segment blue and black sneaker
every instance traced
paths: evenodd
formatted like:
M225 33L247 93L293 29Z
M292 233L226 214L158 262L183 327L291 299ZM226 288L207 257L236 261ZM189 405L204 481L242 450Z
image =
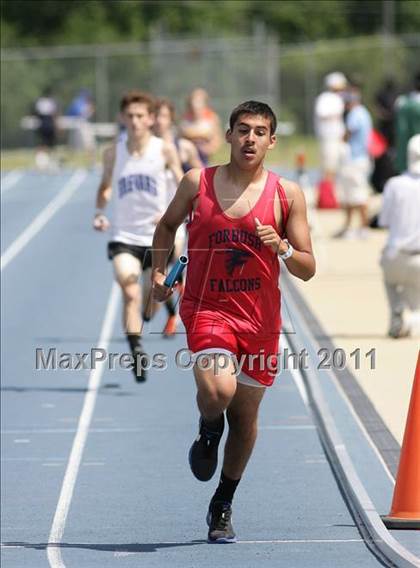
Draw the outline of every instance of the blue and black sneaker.
M207 481L211 479L217 469L218 453L218 448L224 429L224 415L222 414L219 420L216 424L211 423L211 427L207 426L203 418L200 418L199 427L199 433L196 439L192 445L189 452L189 462L191 470L195 477L201 481Z
M231 503L220 501L211 502L206 520L209 527L208 536L208 543L223 544L232 543L236 542L236 536L231 522L232 512Z

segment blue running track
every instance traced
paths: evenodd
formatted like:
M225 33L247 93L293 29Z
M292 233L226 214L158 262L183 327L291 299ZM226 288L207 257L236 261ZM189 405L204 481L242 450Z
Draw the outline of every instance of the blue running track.
M284 372L267 393L261 409L259 438L247 471L235 497L233 521L239 541L237 545L219 546L207 545L205 518L208 501L217 483L217 476L206 485L195 480L189 470L186 453L198 429L193 373L176 368L175 353L187 345L181 327L175 339L163 340L160 333L166 317L163 309L146 330L144 343L149 353L165 353L168 364L167 371L152 369L146 384L135 384L131 371L123 369L96 371L97 389L87 390L93 373L87 370L35 370L35 348L56 348L58 353L84 353L98 345L106 313L111 325L108 352L127 353L122 331L119 305L114 318L108 309L112 286L112 268L106 257L106 236L93 232L91 225L98 174L90 171L74 193L2 271L2 566L9 568L68 567L148 567L195 568L215 566L241 567L346 568L383 566L366 546L343 499L321 445L309 411L290 372ZM2 255L67 183L73 172L50 176L27 172L2 197ZM92 404L85 440L79 448L80 462L68 463L85 426L78 422L85 404ZM72 492L64 479L70 471L74 483Z

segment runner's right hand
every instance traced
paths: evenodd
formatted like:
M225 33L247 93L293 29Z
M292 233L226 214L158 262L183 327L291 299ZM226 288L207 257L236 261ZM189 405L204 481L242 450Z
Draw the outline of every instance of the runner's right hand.
M161 302L166 301L173 292L173 288L170 288L164 285L164 280L165 282L166 275L162 273L158 270L153 271L152 279L153 297L155 301Z
M98 231L104 232L108 230L110 227L110 223L108 219L105 214L101 213L97 213L94 218L93 223L93 228Z

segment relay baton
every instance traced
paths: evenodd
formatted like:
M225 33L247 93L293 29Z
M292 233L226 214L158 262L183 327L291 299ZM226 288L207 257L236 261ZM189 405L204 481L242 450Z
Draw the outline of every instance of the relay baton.
M166 278L163 284L171 289L179 279L183 271L188 263L188 257L182 254L177 261L173 266Z

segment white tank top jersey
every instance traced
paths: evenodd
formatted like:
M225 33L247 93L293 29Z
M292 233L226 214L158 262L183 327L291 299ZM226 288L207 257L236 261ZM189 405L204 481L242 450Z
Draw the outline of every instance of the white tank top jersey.
M167 206L167 190L166 165L163 150L163 139L152 136L143 153L140 157L135 157L129 154L127 147L127 137L122 134L117 142L116 149L116 156L113 173L114 212L113 233L112 240L128 244L147 247L151 246L156 225L157 218L163 214Z

